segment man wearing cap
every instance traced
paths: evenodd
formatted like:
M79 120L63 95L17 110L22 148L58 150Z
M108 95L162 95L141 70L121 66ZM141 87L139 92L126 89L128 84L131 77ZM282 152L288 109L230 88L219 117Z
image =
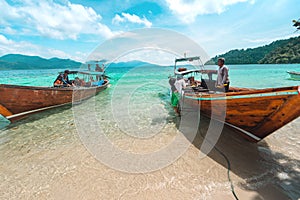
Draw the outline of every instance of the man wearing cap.
M230 84L228 71L229 71L228 67L223 63L225 63L225 59L223 58L219 58L218 61L218 66L219 66L217 79L216 83L216 87L219 88L224 88L226 93L227 92L229 91L229 84Z
M69 87L73 85L69 80L68 75L70 73L69 70L65 70L63 74L59 74L54 82L54 87Z

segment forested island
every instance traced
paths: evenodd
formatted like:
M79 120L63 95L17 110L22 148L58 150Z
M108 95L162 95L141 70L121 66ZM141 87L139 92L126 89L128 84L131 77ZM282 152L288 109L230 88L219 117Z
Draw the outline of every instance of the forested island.
M232 50L224 54L216 56L209 61L209 64L216 63L218 57L224 57L226 60L226 64L285 64L300 63L300 35L299 37L295 37L288 39L275 41L270 44L261 47L244 49L237 50L239 49Z
M38 56L32 56L17 54L8 54L1 57L0 58L0 70L4 70L25 69L48 69L69 68L76 68L80 67L82 63L78 62L68 59L52 58L48 59L42 58Z

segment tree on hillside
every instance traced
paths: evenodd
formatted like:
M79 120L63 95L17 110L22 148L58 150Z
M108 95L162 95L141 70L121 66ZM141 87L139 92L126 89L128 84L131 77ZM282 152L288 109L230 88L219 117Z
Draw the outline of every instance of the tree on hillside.
M295 26L297 29L297 31L300 30L300 19L296 20L291 21L295 24L292 25Z

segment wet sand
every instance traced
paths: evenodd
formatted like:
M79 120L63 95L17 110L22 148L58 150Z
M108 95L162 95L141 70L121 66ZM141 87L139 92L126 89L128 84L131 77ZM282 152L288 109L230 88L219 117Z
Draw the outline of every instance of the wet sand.
M54 109L21 121L0 132L0 175L1 179L0 186L0 199L7 199L234 199L227 176L228 164L221 152L229 159L231 168L230 174L236 195L241 199L251 199L255 200L262 199L300 199L300 158L299 154L300 146L299 140L300 118L279 130L258 144L253 144L246 141L234 131L225 127L216 146L220 152L214 149L203 159L199 158L199 150L209 123L208 119L202 119L200 131L185 153L169 166L153 172L136 174L117 171L103 164L93 157L81 142L77 133L71 109ZM162 136L153 138L148 141L135 139L130 139L126 136L110 136L115 143L124 149L133 149L133 151L150 151L158 148L174 138L174 132L165 132ZM166 124L168 129L176 128L172 122ZM176 121L176 117L171 119Z
M228 179L228 164L224 156L228 159L231 167L230 176L235 192L239 199L253 200L266 199L274 200L295 199L300 199L300 133L300 117L257 144L252 144L246 141L234 131L225 127L216 146L219 151L213 149L203 160L199 157L201 145L209 122L205 119L201 119L201 128L195 139L190 141L190 145L186 152L176 160L165 167L149 173L126 173L114 169L97 160L86 148L79 137L71 107L66 107L47 111L34 115L0 131L0 199L121 199L209 199L234 199ZM169 104L171 98L164 94L168 92L169 86L166 78L172 70L165 68L153 69L147 69L143 67L140 71L120 68L110 68L109 77L115 77L111 80L113 87L120 84L120 98L124 97L128 92L127 86L133 84L135 93L131 98L133 102L132 109L135 120L147 112L153 111L153 103L157 104L161 111L152 120L151 125L161 125L162 120L165 124L164 129L154 137L147 139L132 138L123 134L116 128L116 124L110 120L112 116L107 112L110 108L113 90L107 90L96 96L101 104L98 109L100 121L107 133L107 137L119 148L135 153L144 153L156 151L172 141L176 135L176 123L178 119L174 117L174 113L168 113L170 106L164 112L159 104L164 103ZM287 78L286 70L296 69L297 65L230 65L232 82L238 87L249 87L249 81L252 87L257 88L287 86L298 83L292 83ZM46 83L51 85L53 81L52 75L57 73L57 69L44 71L36 70L11 70L0 74L3 83L18 84L31 84L42 85ZM149 116L145 115L143 122L147 122ZM253 76L248 76L251 67ZM164 80L158 88L154 83L160 83ZM266 78L265 74L273 74ZM282 78L282 74L286 74L286 78ZM166 89L160 89L163 84ZM154 163L161 161L153 160Z

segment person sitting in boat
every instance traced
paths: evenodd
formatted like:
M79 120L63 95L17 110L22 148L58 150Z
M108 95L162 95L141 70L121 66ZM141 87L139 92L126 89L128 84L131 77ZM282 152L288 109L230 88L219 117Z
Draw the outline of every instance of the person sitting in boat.
M69 81L68 74L70 73L69 70L65 70L63 74L59 74L55 80L54 83L54 87L69 87L73 85L73 83Z
M97 65L96 63L96 66L95 71L98 72L104 72L104 65L103 63L101 68L98 63ZM96 81L97 81L101 80L101 76L99 75L96 76Z
M222 91L224 87L226 93L227 92L229 91L229 83L230 85L229 77L229 73L228 75L229 70L227 66L225 64L225 59L223 58L219 58L218 61L218 66L219 66L217 78L216 84L216 88L222 89Z
M99 72L103 72L104 71L104 67L103 63L101 68L98 63L97 65L96 63L96 66L95 71Z
M74 85L77 86L86 86L86 85L85 81L81 79L78 77L76 77L74 81Z

